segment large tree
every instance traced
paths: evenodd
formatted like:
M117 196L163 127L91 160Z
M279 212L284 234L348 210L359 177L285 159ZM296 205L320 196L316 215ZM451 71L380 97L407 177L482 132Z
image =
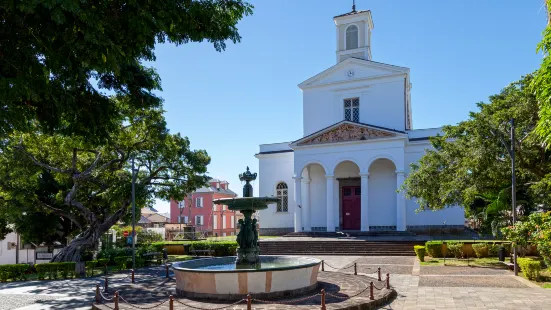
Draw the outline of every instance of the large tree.
M551 198L548 194L551 187L551 154L532 132L538 121L538 105L530 86L533 76L529 75L516 82L511 84L502 90L499 94L491 96L488 103L478 103L479 111L470 113L469 119L454 126L444 126L442 136L431 138L432 149L428 150L418 163L412 165L410 173L404 184L403 189L408 197L417 199L420 209L429 209L436 210L455 205L464 206L472 216L481 211L491 215L505 215L510 208L511 178L511 161L507 148L513 142L516 150L517 177L519 196L519 208L521 212L529 213L536 208L548 208L551 204ZM515 118L516 141L510 141L510 118Z
M123 122L107 136L107 143L97 146L90 144L84 138L44 133L39 130L32 132L14 132L6 140L0 156L1 177L0 182L0 213L11 219L20 217L29 219L28 210L34 208L71 223L77 234L70 244L54 257L54 261L79 261L83 251L92 248L103 234L115 224L128 216L131 204L131 174L130 163L133 158L138 171L136 179L136 197L138 206L146 205L156 199L182 199L184 195L207 182L206 169L210 159L204 150L191 151L189 140L177 134L169 133L160 109L136 109L126 100L113 100L112 104L126 116Z
M24 131L39 129L45 133L83 136L88 142L104 140L111 130L116 130L121 113L108 97L113 94L128 97L131 105L136 108L160 108L161 100L152 91L160 89L159 78L152 69L143 66L141 62L155 60L154 48L157 43L169 42L177 45L189 42L210 41L218 51L225 49L227 39L237 43L240 39L236 25L242 17L251 13L252 6L240 0L165 0L161 1L141 0L100 0L92 1L70 0L16 0L0 2L0 138L5 137L15 130Z
M540 107L539 114L540 119L539 120L536 128L536 132L539 136L541 140L545 143L547 148L551 148L551 54L551 0L545 0L547 11L547 25L543 33L543 38L537 47L537 51L543 52L543 58L541 66L535 74L535 77L532 83L533 90L534 90L538 99Z

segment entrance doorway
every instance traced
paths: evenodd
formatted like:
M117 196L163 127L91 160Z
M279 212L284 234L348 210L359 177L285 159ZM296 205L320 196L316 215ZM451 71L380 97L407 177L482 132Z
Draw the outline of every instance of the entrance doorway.
M342 228L344 230L360 230L361 224L361 187L357 186L342 186Z

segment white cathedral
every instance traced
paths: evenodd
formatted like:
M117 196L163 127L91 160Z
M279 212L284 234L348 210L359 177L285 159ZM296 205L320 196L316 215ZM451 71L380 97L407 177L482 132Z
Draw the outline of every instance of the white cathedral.
M261 234L279 234L288 232L341 231L424 231L433 228L452 227L462 229L465 221L463 208L454 207L435 212L431 211L415 212L418 207L415 200L408 200L398 191L408 173L410 164L419 160L430 146L428 138L439 133L442 128L412 129L410 68L371 61L371 37L374 26L370 11L353 11L334 17L337 47L335 65L299 84L303 94L303 136L296 141L260 145L260 152L256 156L259 161L259 196L280 196L281 202L259 212Z

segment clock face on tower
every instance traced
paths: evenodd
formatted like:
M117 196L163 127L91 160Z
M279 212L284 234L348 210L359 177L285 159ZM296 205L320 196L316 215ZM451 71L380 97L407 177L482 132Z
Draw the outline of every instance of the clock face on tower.
M355 73L354 69L349 69L347 73L348 77L352 77L356 74Z

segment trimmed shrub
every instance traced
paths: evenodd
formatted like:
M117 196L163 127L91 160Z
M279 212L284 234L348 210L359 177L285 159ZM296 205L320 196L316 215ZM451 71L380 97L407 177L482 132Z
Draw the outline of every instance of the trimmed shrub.
M98 266L99 267L105 267L109 264L110 260L106 258L102 258L97 260Z
M214 256L232 256L236 254L236 250L238 246L237 242L229 241L204 241L191 244L191 250L214 250Z
M119 271L126 269L129 263L131 264L132 262L132 257L130 256L123 256L119 257L115 257L115 260L114 258L117 267Z
M421 262L424 262L425 252L425 246L416 245L415 247L414 245L414 250L417 256Z
M464 255L463 249L464 243L460 242L448 242L447 244L447 248L448 252L456 258L462 258Z
M539 261L529 258L517 258L517 262L521 270L526 278L530 280L537 280L539 277L539 273L541 269L541 264Z
M7 282L8 279L17 280L26 280L26 278L25 274L29 269L29 265L27 264L8 264L6 265L0 265L0 281L3 282Z
M115 257L130 256L132 255L132 249L130 248L113 247L113 248L104 249L99 252L97 256L98 262L102 259L107 259L108 261L107 265L115 265L116 263L115 261ZM99 265L103 266L103 263Z
M442 252L443 242L441 241L427 241L425 244L425 248L428 255L434 258L438 258L443 257Z
M98 261L94 260L90 261L86 261L85 263L86 271L88 275L89 276L93 276L94 270L97 265L98 265Z
M493 257L497 257L499 251L500 245L495 243L491 243L493 244L487 244L488 252L488 256Z
M487 243L474 243L476 244L472 244L472 247L477 257L477 258L481 258L488 257L488 252L489 252Z
M47 275L49 279L57 279L60 272L61 277L65 279L74 277L76 262L60 262L58 263L48 263L36 264L35 267L38 274L38 278L42 281Z

